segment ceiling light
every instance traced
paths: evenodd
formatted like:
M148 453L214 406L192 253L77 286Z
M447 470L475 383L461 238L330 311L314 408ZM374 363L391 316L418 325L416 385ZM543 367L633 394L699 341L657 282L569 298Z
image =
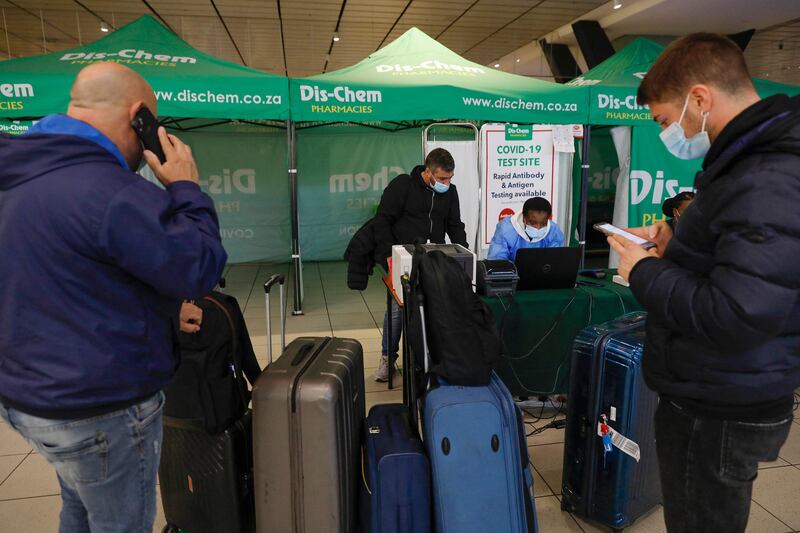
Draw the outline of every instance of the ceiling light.
M521 61L518 57L516 60L516 63L519 63Z
M499 62L498 64L497 62L494 66L495 68L499 68L500 66Z
M621 8L622 6L622 0L614 0L614 5L613 9L615 9L616 10Z
M338 32L334 32L333 37L333 42L338 42L340 41L340 37Z
M105 33L109 32L109 27L107 23L105 22L101 22L100 29L101 31Z

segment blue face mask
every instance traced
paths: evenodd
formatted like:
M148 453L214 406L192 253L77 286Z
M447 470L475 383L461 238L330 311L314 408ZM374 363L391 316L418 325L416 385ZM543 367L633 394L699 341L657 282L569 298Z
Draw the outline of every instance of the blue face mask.
M438 181L435 181L433 188L434 191L441 194L446 193L449 189L449 184L445 184Z
M531 226L526 225L525 231L529 238L533 241L539 241L545 238L548 232L548 225L538 229Z
M684 117L688 106L690 95L687 96L683 110L678 121L673 123L660 133L660 138L670 153L679 158L685 160L697 159L705 156L711 145L708 133L705 129L708 112L702 112L703 120L701 131L688 139L680 123Z

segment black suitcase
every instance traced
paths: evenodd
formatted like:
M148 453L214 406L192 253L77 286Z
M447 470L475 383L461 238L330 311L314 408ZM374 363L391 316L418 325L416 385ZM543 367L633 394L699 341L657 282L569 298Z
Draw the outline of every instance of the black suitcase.
M243 417L222 433L210 434L203 429L184 424L178 419L165 417L162 456L159 471L161 497L167 521L164 533L183 531L189 533L233 533L254 531L254 509L252 467L252 414L249 409Z

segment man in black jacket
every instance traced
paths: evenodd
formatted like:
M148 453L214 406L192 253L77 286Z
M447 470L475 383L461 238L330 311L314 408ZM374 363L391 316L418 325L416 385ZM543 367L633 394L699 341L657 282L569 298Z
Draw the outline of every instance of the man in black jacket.
M658 243L658 250L652 254L623 239L608 239L621 256L620 273L630 281L632 291L648 312L644 375L649 386L661 395L655 423L666 525L670 532L698 531L730 533L746 529L753 485L759 461L775 461L792 425L793 392L800 384L800 216L800 99L781 95L759 100L739 47L723 36L696 33L670 44L645 76L638 93L639 104L649 104L654 119L663 127L662 139L673 154L682 158L705 157L695 181L697 197L682 215L674 234L664 222L635 232Z
M438 148L431 151L425 159L425 164L415 167L410 174L399 175L391 181L384 191L373 223L375 240L377 245L375 255L377 263L384 264L391 255L391 246L397 244L412 244L420 240L435 243L444 243L446 233L451 242L467 246L464 224L461 220L458 194L455 186L450 184L454 174L455 163L452 156L446 149ZM393 364L397 356L401 325L399 308L392 304L392 339L388 339L386 333L389 318L388 311L384 319L381 363L374 376L377 381L386 381L388 377L388 365Z

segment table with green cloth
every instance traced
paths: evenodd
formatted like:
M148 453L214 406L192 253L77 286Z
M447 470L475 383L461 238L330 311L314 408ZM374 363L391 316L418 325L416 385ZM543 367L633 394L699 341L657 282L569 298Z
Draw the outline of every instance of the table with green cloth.
M578 277L579 285L572 289L519 291L512 297L483 297L493 314L504 345L503 354L496 370L513 395L525 397L568 393L572 342L578 331L589 325L606 322L626 313L642 310L629 288L612 282L614 271L606 271L606 278L602 280L585 277ZM600 287L582 285L581 281L601 285Z

